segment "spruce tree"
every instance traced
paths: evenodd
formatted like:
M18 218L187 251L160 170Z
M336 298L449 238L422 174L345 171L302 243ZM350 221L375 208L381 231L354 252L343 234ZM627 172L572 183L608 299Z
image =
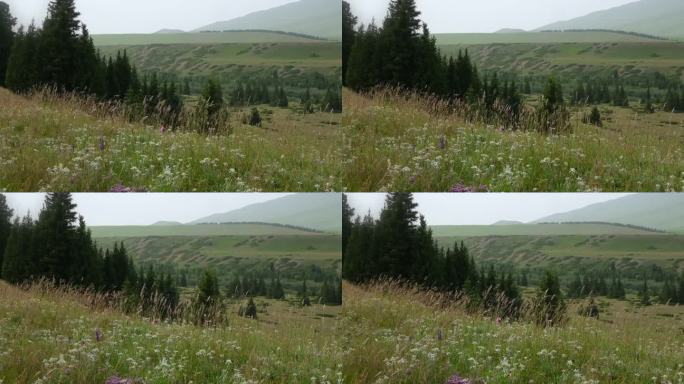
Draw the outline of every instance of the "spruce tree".
M61 90L71 91L77 87L77 78L83 69L78 67L80 54L78 33L82 27L78 18L80 14L76 9L75 0L52 0L48 6L48 15L44 22L40 43L40 54L36 57L39 61L41 70L40 83L53 86Z
M3 257L12 226L13 211L7 204L6 196L4 194L0 194L0 276L2 276L2 271ZM0 8L1 8L3 3L0 3Z
M358 20L357 17L352 14L350 4L346 1L342 1L342 60L343 82L346 85L346 72L348 68L348 63L352 48L354 44L356 35L355 28Z
M40 258L39 262L40 270L45 277L61 282L68 282L71 277L69 272L73 270L74 259L71 251L73 243L77 218L75 210L76 206L73 202L71 193L48 193L45 198L44 207L40 213L36 227L36 233L40 241L36 243L36 253Z
M244 316L248 318L255 319L257 319L257 309L255 304L253 300L254 299L250 297L244 311Z
M538 325L547 326L552 326L560 324L564 321L565 317L566 306L561 293L559 280L556 274L547 271L539 287L535 304L535 309L536 321Z
M13 45L14 35L13 27L16 25L16 18L14 18L10 12L10 8L8 4L0 0L0 86L5 86L5 77L11 49ZM1 265L1 258L0 263Z
M343 265L345 256L347 244L351 235L352 224L352 220L354 216L354 210L348 203L348 198L347 194L343 194L342 197L342 259Z

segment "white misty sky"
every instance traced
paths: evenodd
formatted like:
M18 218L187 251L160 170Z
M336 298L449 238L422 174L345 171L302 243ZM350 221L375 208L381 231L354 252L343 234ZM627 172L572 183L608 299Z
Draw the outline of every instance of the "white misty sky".
M416 0L418 10L422 12L421 19L426 22L433 33L479 33L494 32L503 28L513 28L531 30L558 21L566 20L582 16L600 10L611 8L636 1L634 0L477 0ZM351 5L353 13L359 17L359 21L368 24L374 17L378 26L385 17L389 0L348 0Z
M73 193L74 202L78 205L77 212L84 216L87 224L91 226L114 225L148 225L160 221L176 221L184 223L212 214L227 212L253 204L284 197L288 193ZM43 205L44 193L5 193L10 208L14 209L15 215L23 216L29 211L36 218Z
M413 195L418 205L417 211L425 216L429 225L489 225L504 220L527 222L533 221L552 214L561 213L585 207L592 204L611 200L630 195L614 193L440 193L417 193ZM365 215L369 209L376 218L384 205L385 193L356 193L348 195L348 202L357 215Z
M88 27L90 32L94 34L135 33L152 33L162 29L170 29L193 30L208 24L240 17L253 12L264 10L296 1L294 0L173 0L76 0L77 9L81 14L80 18ZM11 13L17 17L19 24L28 25L34 18L39 26L45 17L49 0L2 0L9 4Z

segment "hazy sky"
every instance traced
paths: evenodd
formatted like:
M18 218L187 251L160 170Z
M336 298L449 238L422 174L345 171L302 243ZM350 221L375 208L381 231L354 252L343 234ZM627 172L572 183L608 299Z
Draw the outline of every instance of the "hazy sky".
M481 0L416 0L419 9L422 13L422 20L426 22L433 33L439 33L494 32L503 28L515 28L531 30L556 21L566 20L585 15L592 12L630 3L636 0ZM389 0L348 0L352 7L352 12L359 17L359 21L366 23L375 18L377 24L381 23L385 16Z
M163 29L172 29L193 30L208 24L243 16L250 13L271 8L293 2L294 0L144 0L76 0L77 9L81 14L81 19L93 34L124 33L151 33ZM28 25L32 19L36 19L37 24L41 24L45 16L49 0L2 0L9 4L12 13L18 20L20 24Z
M552 214L565 212L584 207L596 203L610 200L629 195L610 193L563 193L559 194L547 193L540 194L508 193L493 194L489 193L419 193L414 195L415 200L419 205L417 210L425 216L429 225L488 225L503 220L529 222ZM349 205L356 209L356 214L365 214L370 210L376 218L384 204L385 194L379 193L365 193L361 194L348 194Z
M87 224L91 226L106 225L148 225L160 221L171 221L188 222L212 214L226 212L252 204L280 198L289 194L265 193L205 193L74 193L74 202L78 205L77 212L85 217ZM44 194L40 193L6 193L8 204L14 211L15 215L24 216L29 209L33 216L37 216L43 204Z

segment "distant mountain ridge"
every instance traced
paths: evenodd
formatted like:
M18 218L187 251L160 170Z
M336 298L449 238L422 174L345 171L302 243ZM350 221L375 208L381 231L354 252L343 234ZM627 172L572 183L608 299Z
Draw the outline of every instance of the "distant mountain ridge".
M299 0L285 5L249 14L242 17L217 22L198 28L193 32L258 29L280 31L298 33L330 39L341 40L341 2L337 0Z
M280 224L314 229L316 230L337 233L341 232L341 195L336 193L302 193L291 195L261 203L251 205L232 211L210 215L193 221L188 224L215 223L241 223L254 222Z
M551 30L588 29L607 29L641 33L658 36L669 37L684 37L684 0L640 0L620 6L596 12L580 17L569 20L557 22L540 27L536 31Z
M580 209L548 216L534 221L533 223L559 223L582 222L607 222L639 226L674 232L684 232L684 194L679 193L661 194L636 194L605 202L594 204Z

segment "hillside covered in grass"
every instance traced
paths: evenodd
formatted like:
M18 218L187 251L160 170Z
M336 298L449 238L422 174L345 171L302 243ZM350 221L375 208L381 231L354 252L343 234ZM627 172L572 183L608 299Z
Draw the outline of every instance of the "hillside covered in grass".
M340 364L342 348L338 337L339 327L334 309L316 305L304 308L295 308L286 303L257 300L259 321L237 316L237 304L229 308L227 326L199 327L190 324L155 322L133 315L128 316L106 306L106 301L93 295L66 290L33 288L22 290L0 281L0 379L6 383L67 383L82 384L103 383L112 378L154 384L189 383L334 383L342 374Z
M343 323L346 329L344 344L350 348L343 358L344 375L347 383L443 383L455 376L468 379L470 383L507 384L540 383L659 383L679 383L684 377L684 338L681 325L683 315L680 307L655 306L641 309L630 302L602 301L600 320L576 315L577 303L571 303L568 322L565 326L545 328L523 321L510 323L485 316L467 313L461 305L445 303L439 295L417 292L394 285L360 287L346 284L344 288Z
M681 144L684 139L683 121L680 115L661 112L648 115L636 114L625 108L602 109L604 123L602 128L582 123L582 115L589 112L583 108L575 109L571 115L572 132L547 135L532 131L514 130L468 121L458 114L451 113L446 103L429 98L393 91L381 91L364 96L345 90L343 123L346 135L345 150L350 163L345 178L345 186L351 191L376 191L399 190L421 191L484 190L501 192L512 191L681 191L684 186L684 176L681 165L684 155Z
M288 110L274 109L271 116L264 116L264 129L242 124L242 113L233 111L231 115L232 135L209 136L193 132L160 132L160 127L147 125L144 121L131 123L115 111L102 111L96 104L73 98L42 94L29 98L15 95L4 89L0 89L0 168L0 186L9 191L67 190L72 191L108 191L118 185L137 190L158 191L320 191L341 189L341 167L340 132L335 126L340 117L325 113L298 115Z

